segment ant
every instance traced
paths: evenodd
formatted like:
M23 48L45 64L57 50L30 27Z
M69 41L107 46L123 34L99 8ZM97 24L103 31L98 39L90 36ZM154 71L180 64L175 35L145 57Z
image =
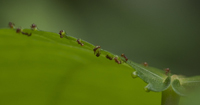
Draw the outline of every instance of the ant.
M110 60L114 59L108 55L106 55L106 59L107 58Z
M99 57L101 53L100 52L99 50L96 55L98 57Z
M31 27L32 30L37 30L37 28L36 24L32 24Z
M59 35L60 33L60 38L63 38L64 33L65 34L64 30L60 30Z
M128 58L125 56L126 55L122 53L121 56L122 57L124 57L127 62Z
M65 34L64 33L64 30L60 30L59 33L61 35Z
M97 50L102 47L98 46L96 46L93 50L95 55L96 51Z
M149 63L145 62L142 64L146 67L149 65L147 64Z
M14 28L15 24L11 22L9 22L9 26L11 29Z
M78 45L79 43L82 47L84 44L80 42L80 39L77 39Z
M17 28L16 31L16 33L20 33L22 30L19 28Z
M22 29L18 28L16 30L16 33L22 33L24 35L31 36L32 34L33 33L28 34L30 33L22 32Z
M167 75L170 71L170 69L168 68L165 69L165 74Z
M25 35L30 36L32 35L32 33L28 34L30 33L20 32Z
M118 57L115 57L114 59L116 63L121 64L121 61L118 60Z

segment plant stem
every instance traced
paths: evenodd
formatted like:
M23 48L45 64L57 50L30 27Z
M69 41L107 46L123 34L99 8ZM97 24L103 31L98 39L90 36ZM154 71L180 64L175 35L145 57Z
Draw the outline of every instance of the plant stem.
M168 88L168 89L162 92L162 100L161 105L178 105L179 104L180 96L174 92L171 86Z

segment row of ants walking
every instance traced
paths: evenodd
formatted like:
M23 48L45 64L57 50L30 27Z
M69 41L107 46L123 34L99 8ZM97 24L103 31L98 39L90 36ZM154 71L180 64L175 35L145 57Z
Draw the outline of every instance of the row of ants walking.
M97 57L99 57L101 53L100 54L100 50L101 46L95 46L94 50L93 48L94 54L96 54ZM21 28L17 28L16 31L16 33L22 33L24 35L31 36L32 34L33 33L29 33L23 32ZM63 38L65 34L64 30L60 30L59 34L61 39L62 38ZM119 57L114 57L115 62L119 64L123 63L122 62L122 61L117 58ZM9 26L12 30L15 26L15 24L11 22L9 22ZM32 24L31 27L32 30L37 30L37 26L34 24ZM121 58L122 57L125 59L124 62L128 61L128 58L124 55L126 54L121 54ZM84 45L79 38L78 40L77 38L77 43L81 45L81 46L85 46ZM107 54L105 57L110 60L113 60L113 57L112 57ZM167 75L170 71L170 69L168 68L165 69L165 74ZM146 67L148 67L148 64L149 63L145 62L142 64Z

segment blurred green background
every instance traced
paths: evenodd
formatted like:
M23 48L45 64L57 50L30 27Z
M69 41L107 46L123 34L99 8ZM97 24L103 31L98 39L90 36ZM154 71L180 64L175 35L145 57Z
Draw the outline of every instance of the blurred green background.
M87 41L95 45L101 45L103 49L107 50L113 53L118 54L125 53L129 59L138 63L147 62L152 66L162 69L169 67L172 71L172 73L183 74L189 76L200 74L199 66L200 52L199 43L200 45L199 36L200 31L199 28L200 24L199 17L199 2L189 1L169 1L163 0L155 1L127 0L124 1L120 0L102 0L100 1L94 0L40 0L36 1L32 0L0 0L0 28L5 28L10 21L15 23L17 27L29 28L32 23L37 24L38 28L42 30L58 33L62 28L70 35Z

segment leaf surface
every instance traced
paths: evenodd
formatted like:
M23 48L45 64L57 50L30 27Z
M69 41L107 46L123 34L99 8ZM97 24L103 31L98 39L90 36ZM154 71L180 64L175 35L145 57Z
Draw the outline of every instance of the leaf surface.
M139 77L145 82L148 84L145 88L147 92L148 91L151 91L160 92L165 90L170 86L171 82L171 77L166 75L163 70L159 70L159 69L147 66L141 65L143 64L138 64L131 61L128 61L127 64L131 65L136 71L137 72L133 72L133 74L138 76Z
M93 50L95 46L82 40L83 46L77 43L76 38L68 36L62 38L56 33L41 31L33 31L29 29L24 29L23 32L32 33L29 37L20 33L16 33L16 30L12 29L0 29L0 85L1 83L0 92L0 104L3 105L70 105L86 105L90 104L101 105L109 105L113 104L116 105L143 104L149 104L160 105L160 93L148 93L144 92L143 88L146 84L140 79L131 79L131 72L135 70L125 63L118 64L113 60L106 59L106 55L113 57L117 56L101 49L101 55L97 58Z
M186 96L187 95L191 93L189 92L200 90L200 76L188 77L186 77L174 75L175 76L172 76L173 79L172 83L172 87L174 91L178 94L182 96Z

